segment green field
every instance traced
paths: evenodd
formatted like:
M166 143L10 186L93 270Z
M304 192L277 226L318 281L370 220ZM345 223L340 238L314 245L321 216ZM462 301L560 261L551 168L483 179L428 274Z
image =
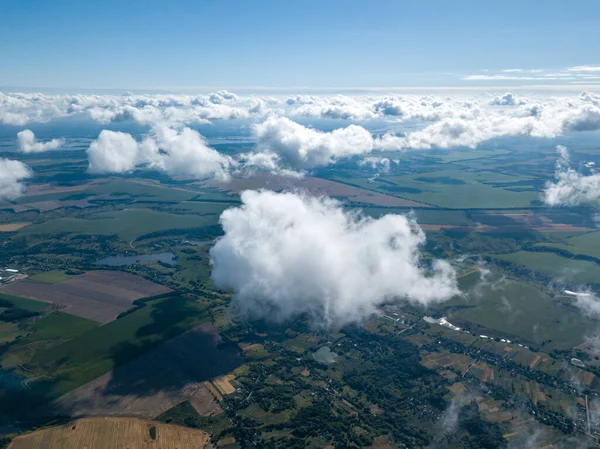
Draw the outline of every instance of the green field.
M533 200L539 200L540 196L539 192L517 192L494 186L488 179L491 172L487 171L478 172L450 169L432 172L397 176L391 175L381 176L372 182L365 178L331 178L334 180L348 183L372 190L440 207L461 209L478 208L505 208L530 207ZM526 178L493 172L495 182L516 183Z
M540 252L518 251L519 252L502 255L494 255L499 259L505 260L522 265L531 270L548 274L556 278L556 280L568 283L583 284L600 283L600 266L592 262L570 259L552 253L544 252Z
M0 292L0 299L6 300L11 302L17 307L34 312L38 312L46 307L50 304L45 302L22 297L12 295Z
M460 284L463 288L470 284L465 297L456 297L447 302L441 303L438 308L454 307L446 311L448 320L457 319L471 322L502 333L514 336L539 345L545 341L551 340L545 348L569 349L581 343L588 334L597 328L597 323L578 313L577 309L569 308L556 302L549 296L532 285L524 282L509 280L499 281L500 277L496 277L493 285L479 286L473 281L474 275Z
M10 322L0 322L0 345L10 342L14 341L21 333L17 324Z
M418 223L421 224L441 224L459 226L467 226L475 224L465 216L465 212L460 210L419 209L417 209L412 211ZM405 215L411 212L410 209L402 208L366 207L362 209L363 214L376 218L380 217L387 214L396 214Z
M177 296L173 296L152 301L145 306L106 325L94 328L74 339L35 354L28 365L31 370L43 375L43 379L50 382L49 395L55 397L92 380L120 365L182 333L207 319L206 311L199 302L191 302Z
M600 258L600 230L588 233L571 236L563 239L561 243L546 243L535 245L538 246L547 247L565 250L575 255L583 255Z
M23 228L22 235L68 233L109 235L118 234L122 240L129 241L147 233L171 229L180 229L210 226L218 223L218 215L206 215L208 216L172 214L145 209L126 209L121 211L99 213L88 219L73 218L69 217L52 220Z
M29 281L35 281L43 283L47 283L52 284L67 280L72 276L67 275L64 271L52 270L54 271L50 271L42 272L29 276Z
M19 344L26 344L38 341L44 341L60 339L68 340L76 337L99 326L96 322L60 312L53 312L37 320L36 320L29 330L31 333L21 340Z

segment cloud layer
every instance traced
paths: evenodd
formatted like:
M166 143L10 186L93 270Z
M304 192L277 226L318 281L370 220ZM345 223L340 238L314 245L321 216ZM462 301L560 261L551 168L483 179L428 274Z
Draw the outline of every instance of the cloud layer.
M28 166L19 161L0 158L0 200L14 200L24 192L25 188L22 181L30 177L34 174Z
M377 220L365 218L347 212L333 199L308 197L297 193L276 193L269 191L244 191L241 196L243 206L224 211L220 218L225 234L210 251L213 267L212 277L217 285L235 291L238 305L242 312L258 317L283 320L306 312L325 324L339 325L360 320L376 312L379 305L398 296L423 305L449 298L458 292L454 268L444 261L435 261L429 270L421 263L419 247L426 241L424 233L411 218L400 215L387 215Z
M31 130L27 129L22 131L17 134L18 146L19 150L24 153L28 153L41 152L52 150L60 148L64 143L64 139L53 139L49 141L45 142L39 142L37 141L34 133Z
M590 131L600 129L600 97L587 91L578 96L517 96L509 91L501 94L478 93L468 97L436 97L428 95L343 96L296 95L292 96L239 96L226 91L203 95L59 95L0 93L0 123L19 125L69 117L88 118L104 124L125 121L131 121L153 127L158 125L178 128L221 120L244 119L260 123L271 116L293 118L303 117L355 121L380 120L395 123L408 123L406 139L401 143L403 148L425 149L434 147L445 148L456 146L475 147L488 139L509 136L555 137L569 131ZM586 76L594 76L594 67L575 67L564 74L576 73ZM517 68L497 76L508 77L532 73Z
M559 157L556 163L555 182L548 182L545 187L543 194L544 202L551 206L557 206L564 205L571 206L586 203L597 202L600 197L600 174L594 173L586 176L581 174L570 167L570 160L567 148L559 145L557 149Z

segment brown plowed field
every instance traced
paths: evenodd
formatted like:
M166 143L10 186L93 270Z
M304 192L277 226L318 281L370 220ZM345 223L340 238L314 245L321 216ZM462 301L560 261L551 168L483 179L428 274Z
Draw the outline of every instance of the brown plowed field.
M196 429L134 418L86 418L77 420L64 425L43 429L15 438L8 449L105 449L149 449L153 448L168 449L202 449L208 444L210 437L206 432Z
M115 319L121 313L131 308L133 302L137 299L168 293L173 290L151 282L140 277L123 272L97 270L54 284L44 284L25 280L0 287L0 291L15 295L54 303L65 307L61 311L105 324Z
M313 177L295 178L262 174L257 174L253 176L241 178L235 178L226 183L214 183L213 185L225 191L236 193L249 189L267 188L275 191L282 190L296 191L300 190L317 196L344 197L351 201L389 207L412 207L431 208L432 206L422 203L357 187L326 179Z

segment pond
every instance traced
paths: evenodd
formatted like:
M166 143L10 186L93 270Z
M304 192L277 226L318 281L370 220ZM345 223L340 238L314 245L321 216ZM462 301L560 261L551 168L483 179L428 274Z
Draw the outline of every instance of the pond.
M175 255L171 252L129 256L123 255L119 255L107 257L94 262L95 265L100 265L116 267L132 265L141 261L159 261L168 265L175 265Z

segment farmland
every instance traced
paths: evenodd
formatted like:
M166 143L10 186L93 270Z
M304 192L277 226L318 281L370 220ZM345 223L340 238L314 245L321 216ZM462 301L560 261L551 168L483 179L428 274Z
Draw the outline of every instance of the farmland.
M13 449L79 449L89 447L100 449L126 448L133 449L150 449L158 446L164 449L201 449L209 443L209 435L205 432L198 430L146 420L131 418L83 418L61 426L43 429L16 438L8 448Z
M132 360L62 396L50 404L47 414L73 416L134 416L144 418L154 418L185 400L189 401L199 414L205 416L217 414L222 411L219 405L205 388L203 382L231 370L241 363L234 348L217 349L220 339L210 325L204 324L198 326Z
M584 284L597 283L600 279L600 266L592 262L579 260L568 259L556 254L541 252L520 251L515 253L503 255L496 255L497 258L522 265L531 270L545 273L554 277L556 281L568 284Z
M451 322L470 323L483 326L485 331L474 330L475 332L496 334L519 340L541 347L569 349L583 342L585 337L597 327L594 321L579 314L576 309L568 308L531 284L507 279L496 276L484 284L476 284L462 297L458 297L439 305Z
M168 288L158 285L136 276L122 272L97 270L52 284L26 281L15 282L0 288L0 292L51 302L62 307L63 312L89 319L103 324L113 320L121 313L126 311L133 306L133 301L141 298L160 295L172 292Z
M536 191L526 192L516 192L502 187L500 183L483 182L486 177L485 172L471 172L452 170L444 170L431 173L397 176L389 175L381 176L371 182L365 179L349 179L333 177L334 181L347 182L358 187L389 193L388 194L439 207L464 209L473 208L507 208L530 207L535 200L539 200L539 195ZM506 175L501 178L505 182L507 177L512 184L523 180L519 177Z
M50 381L50 393L57 396L86 383L106 373L125 362L154 348L191 328L204 320L203 308L200 304L190 302L175 296L151 301L145 306L119 319L86 332L77 339L73 339L44 351L34 354L29 363L31 370L42 375L39 382Z
M176 215L144 209L131 209L114 212L106 212L100 213L86 219L80 218L61 218L45 222L41 224L35 224L24 228L20 231L25 234L52 234L66 232L80 234L95 234L108 235L116 234L125 242L153 232L170 229L182 229L209 226L217 223L218 215L201 216L193 215Z

